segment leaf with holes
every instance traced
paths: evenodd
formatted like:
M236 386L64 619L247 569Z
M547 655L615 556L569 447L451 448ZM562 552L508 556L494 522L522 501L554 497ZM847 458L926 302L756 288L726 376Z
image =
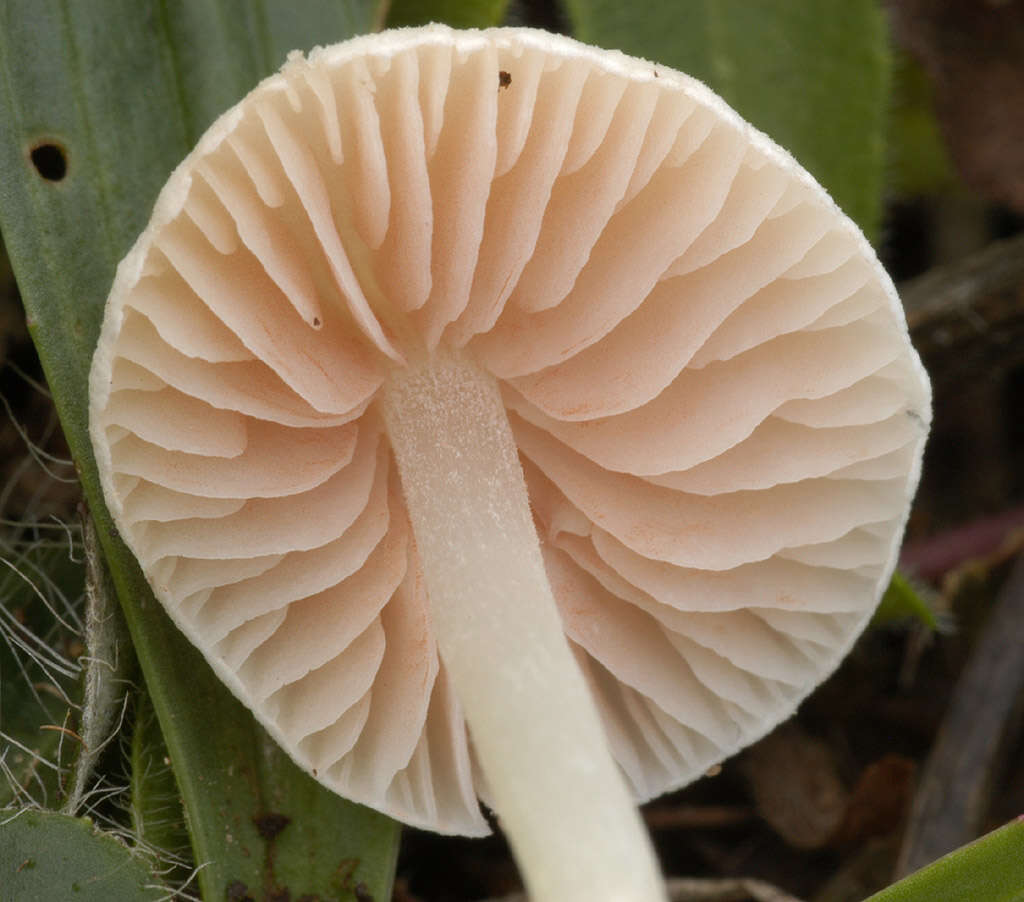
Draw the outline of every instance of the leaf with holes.
M204 896L222 900L229 885L290 889L293 895L333 893L334 874L343 860L360 858L359 878L378 896L388 895L398 829L387 819L355 807L322 790L280 755L156 605L133 559L119 540L104 509L87 432L87 376L105 300L116 264L147 220L158 189L214 117L282 63L288 50L342 39L374 27L382 13L373 0L311 0L298 6L278 0L241 4L195 0L171 5L112 0L87 5L11 0L0 8L0 225L25 303L29 323L85 490L184 799L196 860L210 863L199 874ZM290 818L291 827L269 840L258 826L269 812Z

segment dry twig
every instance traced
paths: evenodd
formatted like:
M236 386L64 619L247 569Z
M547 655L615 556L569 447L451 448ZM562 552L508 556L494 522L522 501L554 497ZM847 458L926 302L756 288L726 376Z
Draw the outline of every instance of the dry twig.
M1019 724L1024 698L1024 567L1024 555L1020 555L978 639L954 691L942 726L922 775L897 868L897 877L910 873L976 837L982 828L993 782L1002 762L1002 757Z

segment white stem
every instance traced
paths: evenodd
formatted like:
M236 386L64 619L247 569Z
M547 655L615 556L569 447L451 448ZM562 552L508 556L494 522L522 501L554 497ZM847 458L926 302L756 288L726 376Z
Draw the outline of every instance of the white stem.
M495 379L464 356L441 352L408 369L396 370L384 392L381 408L398 466L420 558L441 657L455 685L494 804L534 902L653 902L666 899L650 843L623 779L610 754L596 708L567 643L545 571L516 446Z

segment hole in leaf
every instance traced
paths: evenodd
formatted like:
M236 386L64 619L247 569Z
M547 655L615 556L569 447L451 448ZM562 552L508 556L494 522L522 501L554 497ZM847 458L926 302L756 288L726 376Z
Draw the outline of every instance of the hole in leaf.
M32 148L30 154L31 160L38 174L46 180L58 182L64 179L67 171L67 155L64 148L54 142L41 142Z

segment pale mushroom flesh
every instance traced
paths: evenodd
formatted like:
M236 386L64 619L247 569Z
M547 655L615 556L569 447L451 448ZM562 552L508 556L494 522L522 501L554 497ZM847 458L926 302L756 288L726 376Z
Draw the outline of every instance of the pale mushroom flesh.
M411 476L394 448L403 390L420 376L475 382L514 443L509 479L525 482L543 568L568 645L596 705L613 756L637 801L686 784L784 719L840 661L870 616L891 574L917 477L931 409L927 379L912 349L895 290L859 231L788 154L741 120L702 84L669 69L529 29L459 32L433 26L374 35L297 56L216 122L161 193L150 224L117 272L91 377L91 429L105 494L116 523L174 621L294 760L332 790L420 827L467 834L486 833L477 798L490 799L446 658L439 653L420 552L431 513L410 519ZM452 421L473 426L423 402L417 447Z

